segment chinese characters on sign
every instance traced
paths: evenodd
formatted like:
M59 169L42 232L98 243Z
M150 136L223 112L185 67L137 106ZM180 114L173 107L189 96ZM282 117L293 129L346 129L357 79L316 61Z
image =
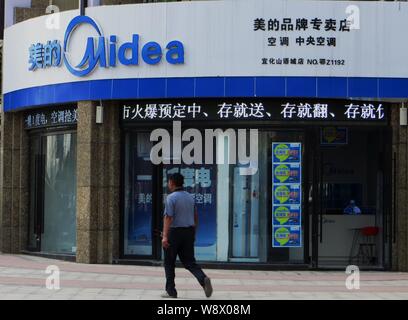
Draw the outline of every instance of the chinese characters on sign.
M327 19L315 18L311 19L301 18L292 19L292 18L275 19L256 18L254 21L254 31L305 31L309 30L326 31L326 32L331 31L350 32L350 22L346 19L337 20L332 18Z
M259 118L261 119L271 117L271 114L265 111L265 109L262 103L250 103L249 105L245 103L240 103L232 104L222 103L224 104L218 105L219 109L217 113L221 119L236 118L236 119L249 118Z
M341 19L339 20L331 18L327 19L317 18L310 19L302 18L285 18L281 19L273 18L268 19L262 18L255 18L253 26L254 31L287 32L292 32L296 34L294 38L295 44L300 46L304 45L309 46L336 46L336 37L323 35L324 32L350 32L350 22L346 19ZM268 38L268 46L289 46L291 38L287 36L283 36L279 37L272 37ZM311 32L322 31L322 35L316 37L311 35L303 36L298 35L301 32Z
M222 101L212 100L191 101L170 103L155 103L147 102L143 104L127 105L123 106L123 113L122 120L126 122L138 121L142 120L147 121L166 120L170 121L175 120L258 120L280 121L282 120L299 121L386 121L386 111L383 103L371 103L365 102L341 103L340 101L324 100L294 100L265 99L257 100L243 99L240 101L226 100Z
M177 104L147 104L143 107L138 104L134 107L128 106L124 106L123 113L123 120L131 119L129 120L142 119L149 119L153 120L158 119L169 119L171 120L191 118L193 119L200 118L204 118L208 117L208 113L202 112L201 106L194 103L191 105L184 105L179 103Z
M25 115L24 123L25 129L32 129L44 127L53 126L72 125L77 124L78 120L78 113L76 108L66 108L68 109L56 110L46 110L35 112L31 112Z
M318 58L320 59L315 58L311 59L297 58L288 57L286 58L261 58L261 61L262 65L306 65L304 64L311 65L320 65L339 66L343 66L345 65L345 61L344 59L340 59L334 60L335 59Z
M34 71L38 69L44 69L48 67L59 66L61 63L61 46L59 41L55 40L56 41L49 41L45 44L39 43L31 45L29 49L29 65L30 63L29 71Z
M287 143L279 142L272 144L272 164L273 172L272 197L273 201L272 206L272 225L273 235L272 246L276 248L289 247L302 247L302 241L301 237L302 217L302 178L301 173L302 159L302 147L301 143Z
M306 103L295 104L287 103L288 104L282 105L283 109L282 108L281 114L284 119L291 119L295 117L298 119L327 119L330 117L335 118L335 114L328 111L328 104L322 104L318 103L313 105Z
M345 114L347 117L347 119L376 119L380 120L385 118L384 110L382 104L375 106L371 104L365 104L365 103L361 105L351 103L351 104L345 106L346 108Z
M253 32L269 32L266 37L268 47L288 47L292 45L299 47L335 47L339 44L335 33L350 33L350 20L346 19L324 18L294 18L288 17L280 19L276 18L258 18L253 19ZM306 58L302 57L290 57L261 57L261 65L309 65L332 66L344 66L347 62L343 59L335 59L327 57ZM315 32L319 32L318 36Z

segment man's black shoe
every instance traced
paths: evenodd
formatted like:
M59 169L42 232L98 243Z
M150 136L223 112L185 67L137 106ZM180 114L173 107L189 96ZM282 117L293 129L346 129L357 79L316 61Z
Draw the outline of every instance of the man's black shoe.
M213 292L213 290L210 279L207 276L204 280L204 286L203 286L205 294L207 298L211 297L211 296Z
M177 296L177 293L174 293L170 294L167 292L164 293L160 296L163 298L175 298L176 300Z

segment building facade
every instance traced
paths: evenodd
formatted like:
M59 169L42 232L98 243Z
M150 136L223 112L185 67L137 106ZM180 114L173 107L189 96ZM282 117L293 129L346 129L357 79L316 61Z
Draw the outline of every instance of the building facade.
M405 102L408 96L408 66L403 58L406 47L400 32L408 27L408 4L395 2L279 1L254 0L141 3L149 1L89 1L83 11L76 1L54 2L33 0L6 8L3 66L3 107L1 129L1 149L0 252L50 255L75 260L80 263L160 263L162 259L160 234L167 176L179 171L186 177L185 188L194 195L200 218L195 251L200 261L217 267L294 268L344 267L353 263L365 268L408 271L407 134Z

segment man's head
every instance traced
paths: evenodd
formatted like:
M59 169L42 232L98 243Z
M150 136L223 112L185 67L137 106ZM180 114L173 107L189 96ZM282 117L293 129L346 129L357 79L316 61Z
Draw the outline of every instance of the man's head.
M184 184L184 177L183 175L179 173L175 173L175 174L170 175L168 179L168 187L170 191L171 192L172 192L177 189L182 188Z

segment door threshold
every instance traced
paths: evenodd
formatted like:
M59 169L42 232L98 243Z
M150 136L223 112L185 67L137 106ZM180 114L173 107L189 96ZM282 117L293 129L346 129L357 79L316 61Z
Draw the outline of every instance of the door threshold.
M253 262L255 263L245 262L216 262L196 261L202 268L209 269L239 270L243 270L276 271L288 271L294 270L298 271L303 270L310 270L311 268L309 264L280 264ZM127 259L118 259L113 261L113 264L126 265L154 266L159 267L164 267L164 262L160 260ZM176 261L176 267L182 268L183 266L180 261Z
M323 265L317 267L316 270L328 271L332 270L333 271L340 271L340 270L344 271L350 265ZM379 266L356 266L358 267L360 271L388 271L389 269L385 268L387 267Z
M45 258L59 260L71 262L76 262L76 255L62 254L51 253L41 252L35 252L22 250L21 253L25 255L35 256Z

